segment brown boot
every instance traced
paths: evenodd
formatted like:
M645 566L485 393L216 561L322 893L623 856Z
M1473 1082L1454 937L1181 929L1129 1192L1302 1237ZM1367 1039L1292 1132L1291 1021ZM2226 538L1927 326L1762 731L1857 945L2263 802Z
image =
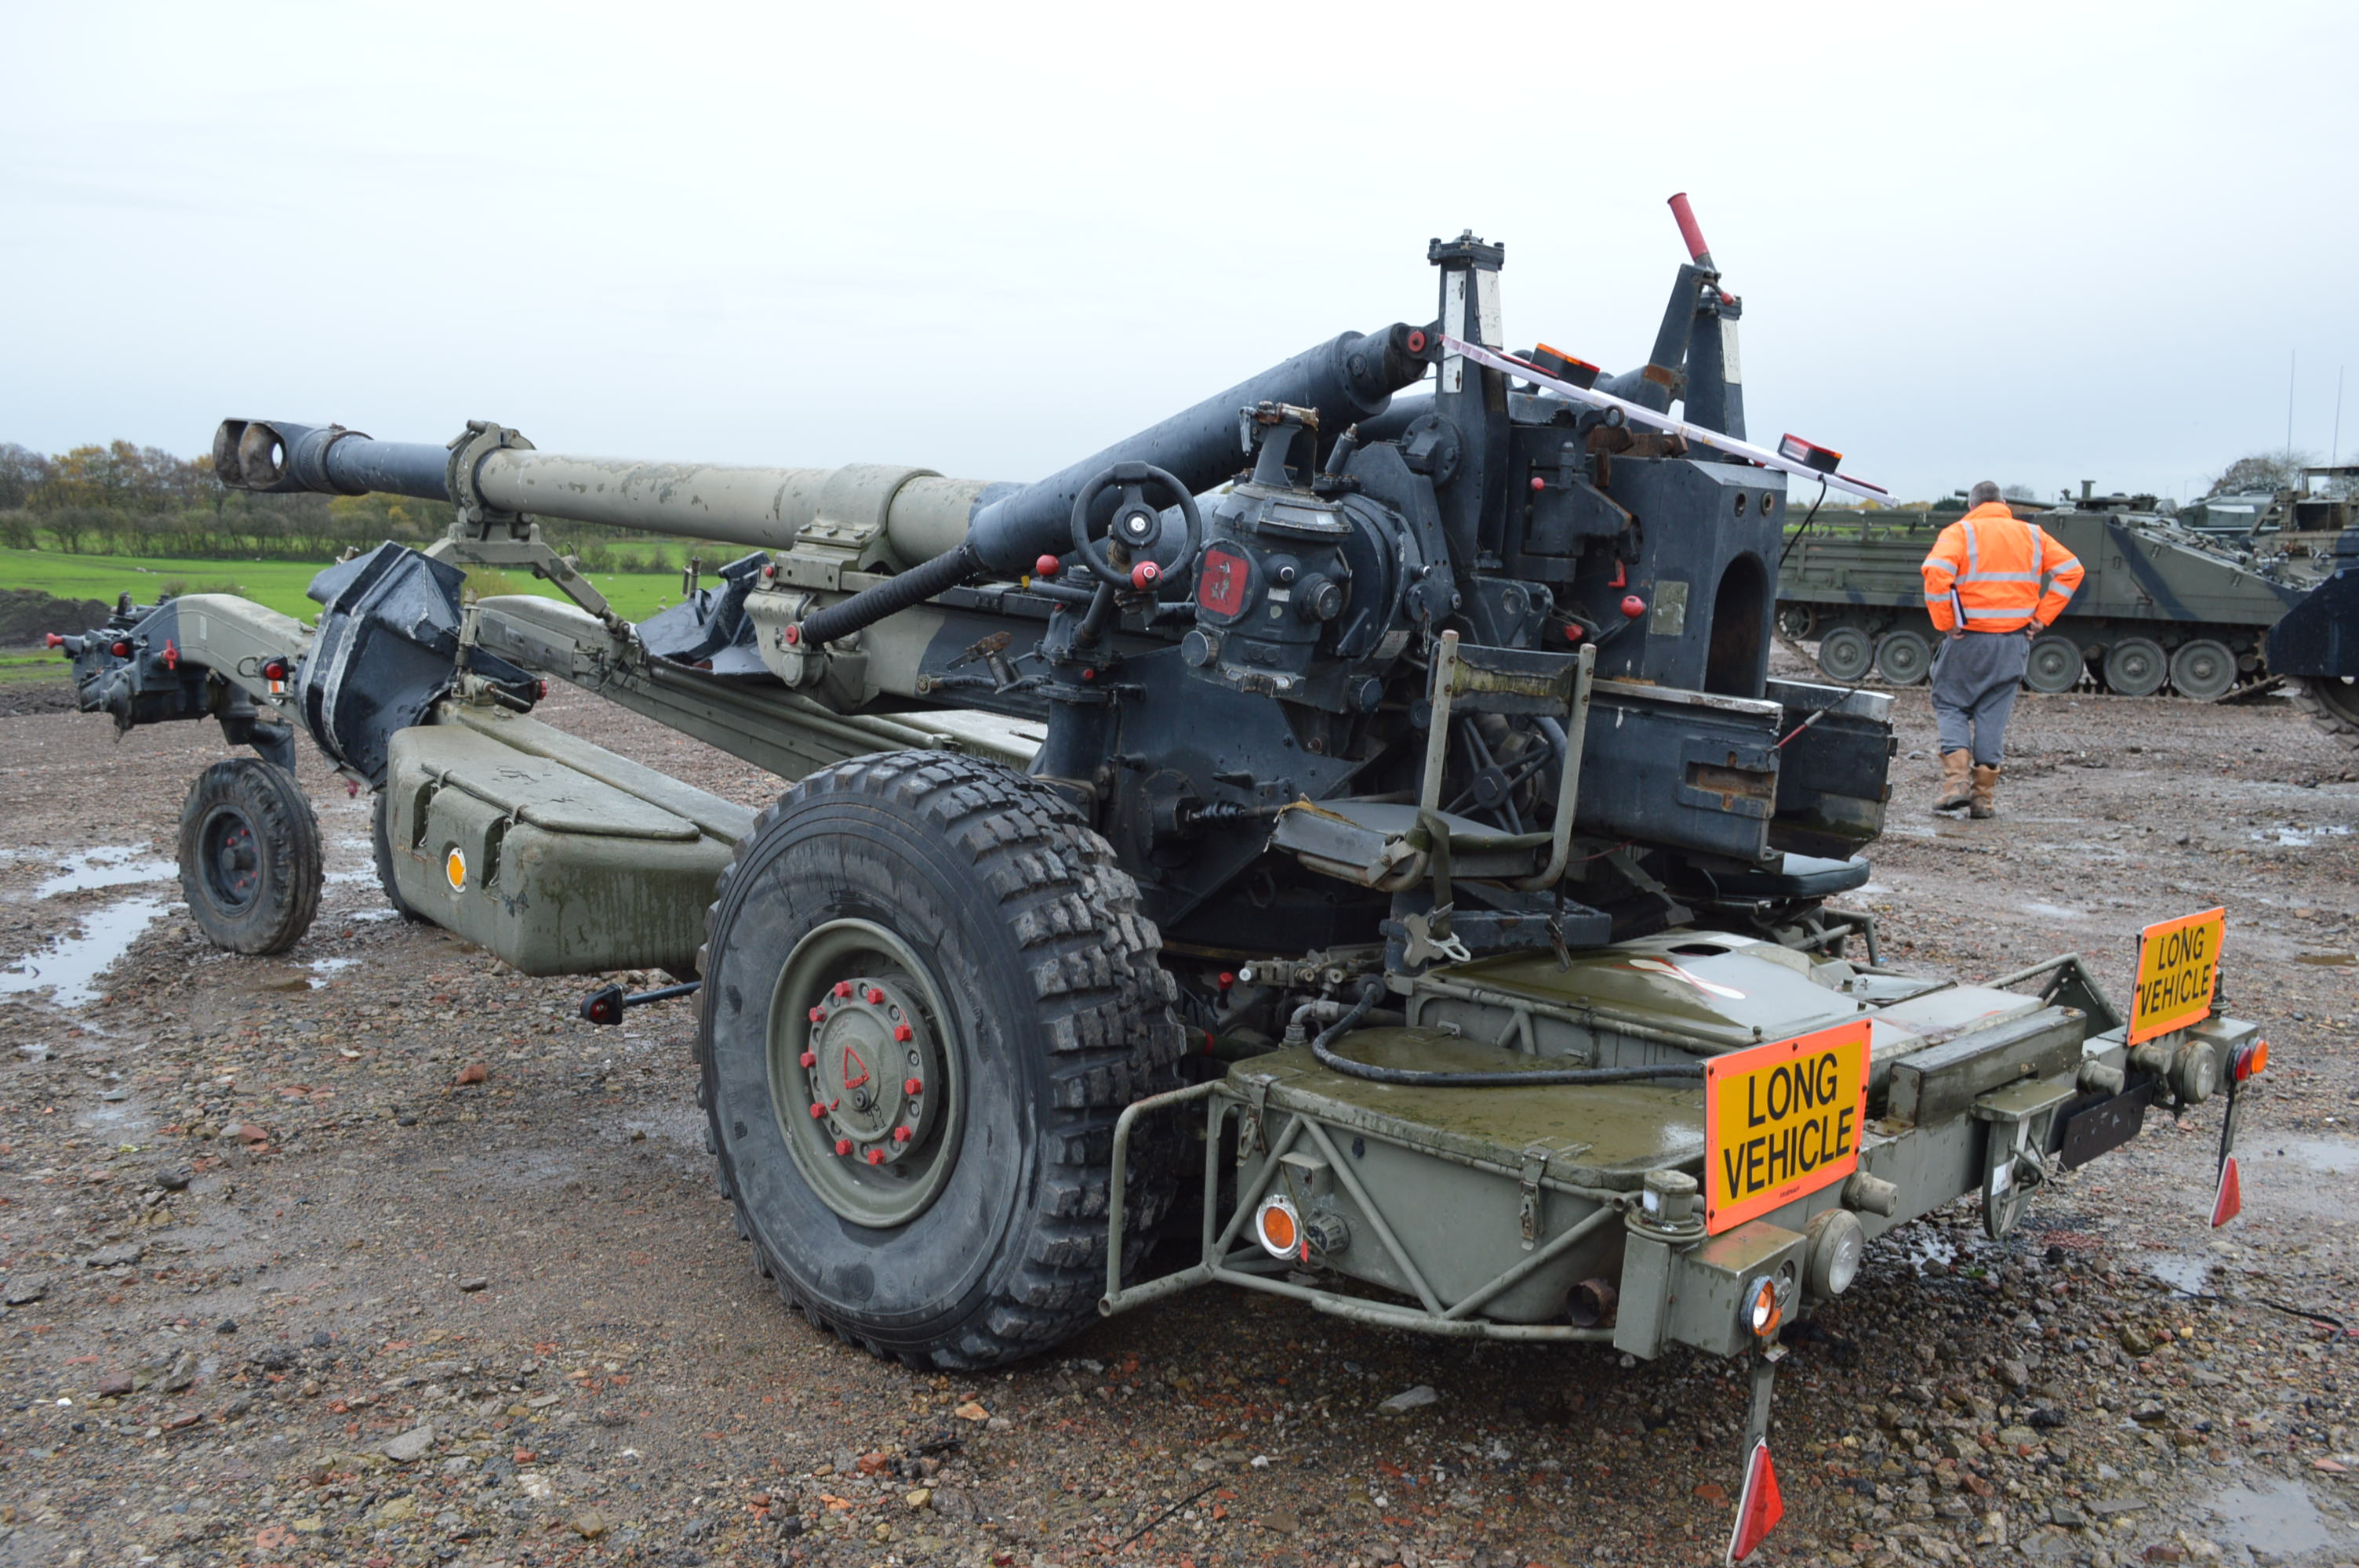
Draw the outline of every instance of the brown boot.
M1977 820L1995 817L1995 795L2001 771L1997 766L1974 765L1972 770L1972 784L1970 816Z
M1967 807L1971 802L1971 752L1962 749L1941 753L1943 774L1940 792L1932 809L1940 812Z

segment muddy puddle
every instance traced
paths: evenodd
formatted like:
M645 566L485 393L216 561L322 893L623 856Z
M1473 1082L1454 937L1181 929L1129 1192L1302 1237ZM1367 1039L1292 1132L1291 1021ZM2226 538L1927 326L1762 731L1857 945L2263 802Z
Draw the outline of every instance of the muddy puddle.
M2298 1481L2267 1477L2232 1487L2205 1500L2205 1506L2220 1523L2219 1536L2229 1542L2281 1558L2330 1551L2349 1539L2349 1532L2331 1526L2305 1487Z
M0 996L45 992L60 1007L78 1009L106 994L101 979L158 917L177 904L160 896L136 896L75 915L76 932L58 938L0 970Z

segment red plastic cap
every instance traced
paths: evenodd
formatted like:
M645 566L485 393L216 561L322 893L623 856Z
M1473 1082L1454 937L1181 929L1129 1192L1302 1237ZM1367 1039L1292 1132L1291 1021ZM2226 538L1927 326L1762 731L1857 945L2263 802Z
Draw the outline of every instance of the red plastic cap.
M901 1143L906 1143L911 1141L912 1135L911 1130L905 1125L895 1129L892 1135L895 1142Z
M1577 623L1568 623L1563 630L1564 640L1570 643L1578 643L1585 634L1584 628Z
M913 1038L913 1028L905 1022L896 1025L893 1032L893 1038L899 1043L907 1043Z
M110 651L114 657L128 658L133 651L128 642L118 641L110 645Z
M1692 260L1701 261L1710 254L1686 193L1680 191L1669 199L1669 203L1682 238L1690 252Z
M839 1139L834 1147L836 1154L840 1157L848 1156L852 1152L852 1144L849 1139Z
M1136 563L1132 568L1131 577L1132 585L1136 589L1144 590L1152 587L1160 579L1162 574L1160 566L1150 560Z
M922 1089L922 1079L913 1076L906 1080L903 1087L905 1095L914 1096L919 1094Z
M1223 971L1219 974L1217 982L1220 989L1225 990L1233 987L1237 979L1234 972Z
M1634 620L1645 614L1647 609L1646 601L1637 595L1633 594L1625 597L1620 603L1620 611L1626 618Z
M59 634L52 633L44 634L44 645L49 648L55 648L62 645L65 639Z
M849 998L853 993L853 987L851 981L846 980L837 982L833 989L833 995L839 999Z
M822 1102L813 1102L810 1108L810 1114L814 1119L820 1119L824 1118L827 1112L827 1106Z
M1053 578L1059 575L1061 569L1061 562L1057 556L1044 553L1035 561L1034 575L1042 578Z
M1411 354L1420 354L1424 352L1428 344L1427 334L1420 329L1412 329L1407 336L1407 348Z
M799 1056L799 1065L807 1070L815 1067L817 1059L815 1053L805 1050Z
M1529 481L1529 488L1535 492L1544 492L1547 487L1547 481L1543 476L1534 475Z
M871 1149L866 1155L867 1161L872 1166L880 1166L886 1162L886 1156L885 1152L881 1149Z
M885 1000L885 994L878 989L870 987L865 993L865 1000L872 1005L881 1005Z

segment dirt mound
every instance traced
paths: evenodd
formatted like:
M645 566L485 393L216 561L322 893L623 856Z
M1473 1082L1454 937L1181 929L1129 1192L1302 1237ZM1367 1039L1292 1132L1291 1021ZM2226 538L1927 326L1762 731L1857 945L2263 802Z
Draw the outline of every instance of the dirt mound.
M108 605L97 600L64 600L38 589L0 589L0 648L40 647L45 633L75 633L103 625L112 611Z

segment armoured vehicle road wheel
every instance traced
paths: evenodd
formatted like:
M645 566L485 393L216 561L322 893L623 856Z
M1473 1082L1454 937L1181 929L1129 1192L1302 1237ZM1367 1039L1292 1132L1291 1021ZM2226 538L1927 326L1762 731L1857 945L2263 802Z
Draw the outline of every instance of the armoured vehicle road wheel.
M1041 1350L1093 1322L1103 1291L1112 1127L1123 1106L1177 1084L1181 1033L1166 1012L1175 991L1158 962L1159 938L1110 849L1049 788L1003 767L933 752L901 752L862 758L810 775L760 817L723 877L704 952L699 1054L714 1150L758 1268L819 1325L910 1366L984 1367ZM1169 1151L1147 1147L1126 1175L1132 1227L1157 1219L1177 1186Z
M1790 602L1778 605L1776 614L1776 629L1780 635L1796 642L1807 640L1816 628L1817 619L1815 608L1808 603Z
M2115 694L2130 697L2146 697L2160 689L2168 674L2168 664L2160 645L2147 639L2133 637L2115 642L2106 653L2104 668L2106 684Z
M1818 660L1821 671L1832 679L1846 682L1857 681L1865 676L1874 661L1875 645L1864 631L1853 626L1839 626L1825 632L1819 644Z
M242 757L213 763L197 778L184 802L178 836L179 879L192 916L214 946L247 955L271 955L289 950L304 935L317 912L323 882L323 853L316 817L292 774L257 758Z
M2080 647L2071 638L2051 633L2035 639L2028 652L2024 684L2032 692L2053 695L2072 690L2083 675L2084 661Z
M374 796L371 841L375 872L382 892L389 904L405 920L425 924L427 917L408 904L400 893L396 879L389 821L389 799L384 790L378 790Z
M1927 677L1932 660L1931 650L1926 639L1914 632L1903 629L1886 633L1877 644L1876 664L1878 672L1887 683L1903 687L1917 685Z
M2308 676L2288 681L2315 724L2350 747L2359 748L2359 682L2348 677Z
M2226 693L2234 686L2238 669L2234 655L2226 646L2215 641L2201 639L2184 644L2170 655L2169 669L2171 684L2182 696L2198 700L2212 700Z

